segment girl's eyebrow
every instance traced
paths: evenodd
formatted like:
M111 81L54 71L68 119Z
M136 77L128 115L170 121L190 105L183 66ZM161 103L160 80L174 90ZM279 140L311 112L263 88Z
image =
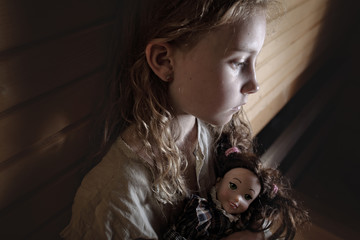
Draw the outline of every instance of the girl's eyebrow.
M236 47L234 48L227 49L231 52L231 51L234 52L238 52L251 53L249 54L254 53L255 53L257 52L252 49L245 47Z
M255 195L255 191L254 190L250 188L249 190L254 192Z

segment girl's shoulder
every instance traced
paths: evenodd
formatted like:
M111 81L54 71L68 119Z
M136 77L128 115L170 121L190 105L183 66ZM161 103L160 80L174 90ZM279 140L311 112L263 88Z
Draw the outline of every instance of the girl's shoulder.
M117 188L124 190L124 186L128 188L132 186L137 187L144 185L145 186L149 186L149 184L151 173L137 154L119 137L113 144L107 153L97 165L87 173L82 182L82 187L87 188L88 185L93 191L100 191L105 192L107 188L113 190Z

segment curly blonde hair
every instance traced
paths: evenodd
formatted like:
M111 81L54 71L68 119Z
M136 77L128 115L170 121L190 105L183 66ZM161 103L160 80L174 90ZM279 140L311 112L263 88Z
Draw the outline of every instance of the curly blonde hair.
M113 52L115 52L108 90L110 94L106 104L101 156L105 154L109 147L124 130L134 124L137 137L141 140L147 156L154 161L149 167L153 175L153 190L157 199L165 203L174 203L189 193L184 176L187 165L187 159L175 143L176 139L174 135L177 122L173 109L169 102L167 83L161 80L153 73L146 60L145 51L146 46L151 39L161 38L165 41L178 47L185 47L190 50L197 42L201 35L225 24L235 22L245 18L259 10L265 10L275 3L275 0L198 0L194 1L174 0L170 1L154 0L137 0L124 3L120 6L121 12L118 16L116 31L119 35L115 37L117 43ZM245 150L251 149L251 131L241 112L234 115L230 123L222 127L208 126L216 138L222 131L231 132L231 137L237 142L239 147Z

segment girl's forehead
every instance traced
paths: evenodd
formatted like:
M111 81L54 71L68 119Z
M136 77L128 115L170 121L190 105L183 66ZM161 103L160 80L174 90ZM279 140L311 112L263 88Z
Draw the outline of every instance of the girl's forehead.
M232 23L226 24L221 26L214 30L209 32L205 38L220 50L242 50L251 53L255 53L259 52L264 41L265 36L266 32L266 21L265 16L259 15L255 15L246 19Z

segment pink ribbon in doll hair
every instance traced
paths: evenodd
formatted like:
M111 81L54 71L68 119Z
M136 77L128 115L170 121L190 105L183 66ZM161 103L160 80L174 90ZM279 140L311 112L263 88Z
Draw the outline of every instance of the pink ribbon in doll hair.
M273 184L273 190L274 194L277 194L278 190L278 186L275 184Z
M236 147L232 147L230 148L225 151L225 155L226 157L232 153L237 153L241 151Z

